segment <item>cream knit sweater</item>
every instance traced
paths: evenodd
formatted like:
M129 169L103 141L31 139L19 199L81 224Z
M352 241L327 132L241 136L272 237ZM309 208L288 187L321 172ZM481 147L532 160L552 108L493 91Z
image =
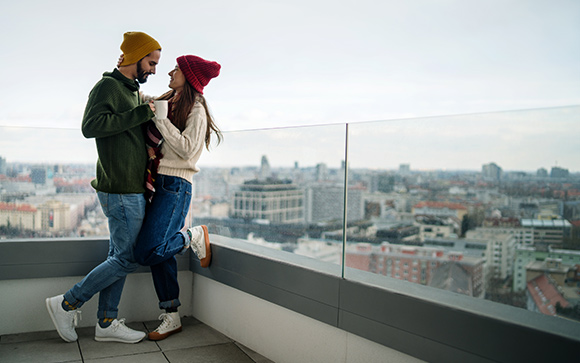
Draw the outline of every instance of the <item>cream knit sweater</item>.
M169 119L158 119L154 117L153 120L164 138L161 151L163 155L160 161L158 172L160 174L180 177L191 182L193 181L193 175L200 171L196 165L202 153L205 143L205 137L207 125L207 120L205 110L202 104L197 99L187 119L186 127L182 133L173 125Z

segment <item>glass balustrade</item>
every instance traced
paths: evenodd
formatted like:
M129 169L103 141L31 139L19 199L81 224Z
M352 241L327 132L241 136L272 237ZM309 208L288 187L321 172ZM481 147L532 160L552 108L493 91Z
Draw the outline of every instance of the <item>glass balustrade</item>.
M393 278L418 285L511 305L545 314L579 320L580 272L580 239L577 225L580 218L580 106L557 108L340 124L224 132L224 141L204 153L198 164L201 170L194 178L194 193L186 224L207 224L211 233L311 258L332 265L349 280L349 267L384 276L386 286ZM107 225L89 181L95 176L96 151L93 140L85 140L79 130L0 127L0 234L3 239L46 237L107 236Z

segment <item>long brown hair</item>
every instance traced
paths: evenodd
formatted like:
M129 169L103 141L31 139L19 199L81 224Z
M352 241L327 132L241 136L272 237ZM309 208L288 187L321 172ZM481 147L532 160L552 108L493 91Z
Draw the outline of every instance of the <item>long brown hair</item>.
M171 123L178 128L182 133L186 126L187 119L196 101L200 102L203 106L206 114L207 124L205 139L206 148L209 150L212 132L215 133L218 140L218 145L223 139L221 132L214 121L209 111L209 108L203 95L198 92L186 81L181 92L177 96L175 90L171 90L165 93L158 98L160 100L168 100L173 98L172 117Z

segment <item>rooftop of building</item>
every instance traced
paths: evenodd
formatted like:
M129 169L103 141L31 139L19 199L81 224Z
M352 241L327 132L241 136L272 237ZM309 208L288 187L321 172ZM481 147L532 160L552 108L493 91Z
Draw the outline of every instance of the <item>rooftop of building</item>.
M445 209L464 210L468 210L467 209L464 205L458 203L448 202L447 202L446 202L424 201L419 203L414 206L414 208L424 208Z
M527 289L535 304L542 314L556 316L556 304L559 304L563 307L568 307L569 303L564 298L558 291L556 287L551 283L546 275L540 275L527 283Z
M20 204L14 203L0 202L0 210L10 211L31 212L37 212L38 209L33 206L29 204Z
M570 227L571 223L564 219L547 220L531 219L522 219L521 222L522 227L546 228L559 228Z
M437 268L433 273L429 282L429 286L435 287L441 289L470 296L473 294L473 288L471 284L471 279L468 273L459 263L453 262L448 262Z

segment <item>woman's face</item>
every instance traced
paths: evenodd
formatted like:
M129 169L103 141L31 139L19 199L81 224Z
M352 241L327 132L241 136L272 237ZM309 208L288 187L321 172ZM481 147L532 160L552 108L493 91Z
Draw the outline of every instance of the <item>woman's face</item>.
M180 92L183 88L185 84L186 80L182 72L177 65L176 66L173 70L168 73L170 77L169 87L174 90L178 92Z

